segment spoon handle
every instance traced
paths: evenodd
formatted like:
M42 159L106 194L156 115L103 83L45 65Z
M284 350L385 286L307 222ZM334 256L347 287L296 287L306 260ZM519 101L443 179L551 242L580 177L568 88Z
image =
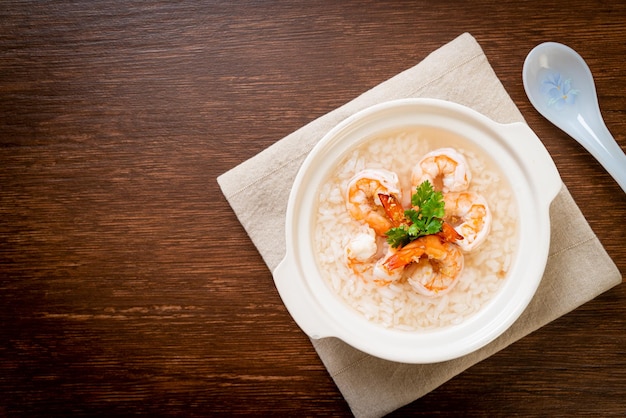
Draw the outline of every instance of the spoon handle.
M580 115L578 116L579 128L575 134L575 139L589 151L615 180L626 194L626 156L611 134L607 127L601 120L592 127L585 118Z

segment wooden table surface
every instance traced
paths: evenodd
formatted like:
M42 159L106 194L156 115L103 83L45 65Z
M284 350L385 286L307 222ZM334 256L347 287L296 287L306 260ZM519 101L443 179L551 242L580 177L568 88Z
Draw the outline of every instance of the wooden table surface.
M550 40L569 44L587 60L593 72L605 120L622 148L626 147L626 4L620 1L387 1L188 1L7 1L0 6L0 416L157 416L262 415L349 416L351 412L309 342L282 306L270 273L220 191L215 177L258 153L291 132L416 63L463 32L470 32L479 42L509 94L552 155L566 185L619 270L626 274L626 195L596 161L575 142L539 116L526 99L521 81L522 60L536 44ZM617 287L473 367L422 398L392 414L502 416L623 416L626 412L626 286Z

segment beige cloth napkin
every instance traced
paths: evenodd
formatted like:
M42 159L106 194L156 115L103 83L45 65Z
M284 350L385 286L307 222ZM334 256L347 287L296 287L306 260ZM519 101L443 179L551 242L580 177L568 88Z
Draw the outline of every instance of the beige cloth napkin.
M420 63L373 88L350 102L301 128L252 158L217 178L222 191L270 269L274 270L285 254L284 226L286 207L291 185L302 162L315 143L335 125L353 113L371 105L388 100L411 97L437 98L456 102L470 107L501 123L523 121L523 117L504 89L479 45L470 34L465 33L432 53ZM588 225L564 185L551 207L552 237L548 263L542 282L532 302L520 318L507 332L485 347L464 357L443 363L424 365L400 364L376 358L355 349L335 338L312 340L315 349L356 417L376 417L384 415L422 396L473 365L621 282L621 275Z

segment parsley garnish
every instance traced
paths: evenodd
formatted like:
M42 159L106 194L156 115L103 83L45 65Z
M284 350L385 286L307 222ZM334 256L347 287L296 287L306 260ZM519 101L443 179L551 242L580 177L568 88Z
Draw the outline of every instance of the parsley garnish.
M416 192L412 196L411 201L413 208L403 212L407 220L407 225L402 225L389 229L386 234L388 243L394 248L401 247L420 237L437 233L441 231L443 222L444 210L443 193L434 190L430 182L426 180L416 188Z

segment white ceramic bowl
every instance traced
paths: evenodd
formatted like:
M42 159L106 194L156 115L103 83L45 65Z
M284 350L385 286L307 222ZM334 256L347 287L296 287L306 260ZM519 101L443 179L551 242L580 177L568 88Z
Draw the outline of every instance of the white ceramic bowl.
M364 352L387 360L409 363L429 363L445 361L465 355L484 346L499 336L514 323L530 302L541 280L546 265L550 239L549 205L562 187L560 177L551 158L539 139L526 124L518 123L504 125L495 122L471 109L454 103L432 99L403 99L379 104L356 113L331 130L312 150L298 172L289 197L286 219L286 255L274 272L274 281L281 297L292 317L307 335L314 339L336 337ZM500 289L481 310L459 324L434 330L409 332L387 328L369 321L340 299L325 282L316 263L313 234L317 194L320 185L349 150L376 134L404 127L417 126L440 127L462 136L484 150L497 162L514 190L519 216L518 250L508 274Z

